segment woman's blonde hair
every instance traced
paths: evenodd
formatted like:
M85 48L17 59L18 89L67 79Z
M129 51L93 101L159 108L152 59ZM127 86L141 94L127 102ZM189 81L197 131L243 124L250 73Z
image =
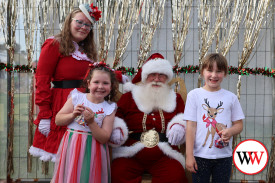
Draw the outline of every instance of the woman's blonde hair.
M63 28L60 33L55 36L55 38L59 43L60 45L59 50L62 55L67 56L68 56L75 51L75 48L72 41L73 41L72 38L71 30L70 30L72 19L78 13L83 12L78 8L76 9L75 9L68 15L67 16L63 25ZM94 61L97 61L97 51L95 42L94 37L94 32L92 28L89 33L85 39L78 44L81 45L84 50L84 51L89 58Z
M202 75L203 74L203 70L206 69L210 69L210 71L213 67L213 63L215 63L216 62L218 69L225 72L225 77L228 73L228 65L227 60L222 54L218 53L211 53L207 55L203 58L202 62L202 66L200 71Z

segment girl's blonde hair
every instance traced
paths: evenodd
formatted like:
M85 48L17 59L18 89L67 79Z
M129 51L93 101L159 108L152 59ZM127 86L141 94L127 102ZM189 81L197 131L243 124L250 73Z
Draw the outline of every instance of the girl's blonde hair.
M210 71L213 67L213 63L216 63L219 70L224 71L225 73L225 77L228 73L228 65L227 60L222 54L218 53L211 53L207 55L203 58L202 62L202 66L200 72L202 74L203 74L203 70L206 69L210 69Z
M76 14L82 12L79 8L75 8L69 15L68 14L63 25L63 28L59 34L55 35L55 38L59 43L60 44L59 49L60 53L65 56L68 56L75 51L75 48L72 41L72 37L71 30L70 31L71 26L72 18L74 18ZM97 61L97 51L95 42L94 37L94 32L92 28L89 33L85 39L78 44L81 45L84 50L84 51L89 58L94 61Z

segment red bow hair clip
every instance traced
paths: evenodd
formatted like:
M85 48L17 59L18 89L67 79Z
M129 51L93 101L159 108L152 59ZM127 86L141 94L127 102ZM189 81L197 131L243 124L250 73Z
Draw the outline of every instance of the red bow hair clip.
M104 67L113 72L114 72L114 69L110 68L109 65L105 64L107 63L101 62L93 62L95 63L91 63L88 65L89 69L88 69L86 74L84 78L86 79L87 78L89 74L92 69L100 67Z

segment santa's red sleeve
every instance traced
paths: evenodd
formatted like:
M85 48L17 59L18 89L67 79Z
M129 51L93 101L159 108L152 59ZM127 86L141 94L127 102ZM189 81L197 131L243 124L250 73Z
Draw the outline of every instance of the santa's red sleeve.
M176 103L177 101L176 105L177 103L176 107L177 113L184 113L185 105L185 104L180 94L176 93L177 97L176 98Z
M186 128L186 121L184 120L183 119L184 110L185 106L184 102L181 96L177 93L176 92L177 97L176 98L176 106L175 110L176 114L171 120L168 124L167 127L166 135L167 134L168 134L170 130L173 126L173 125L178 124L184 127L185 130ZM185 137L181 143L180 141L180 144L184 143L185 139Z
M117 117L125 119L124 118L126 117L128 109L129 109L130 102L134 100L131 99L131 94L132 93L128 92L124 94L123 94L117 103L118 108L116 114Z
M55 72L56 66L58 63L59 58L61 55L59 51L59 44L56 40L53 44L54 39L47 39L42 46L40 55L39 59L35 76L36 81L35 88L36 86L35 98L35 102L39 107L39 112L37 118L34 122L37 126L38 125L41 119L48 119L52 117L52 108L51 110L52 97L50 87L51 89L51 80Z
M130 99L130 93L126 93L122 95L120 99L117 103L118 108L116 114L116 116L114 122L113 129L119 129L121 132L123 136L123 140L121 144L120 145L110 142L109 145L113 147L117 147L125 143L128 138L128 133L129 133L127 125L124 119L127 114L127 107L129 104L131 100Z

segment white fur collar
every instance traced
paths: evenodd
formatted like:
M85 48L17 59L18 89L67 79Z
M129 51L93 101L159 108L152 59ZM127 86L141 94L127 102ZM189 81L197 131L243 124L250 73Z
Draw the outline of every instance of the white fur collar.
M142 88L141 86L130 83L126 83L124 89L127 91L131 91L132 93L133 98L139 110L147 114L151 112L155 109L160 109L166 112L173 112L176 106L176 93L175 93L172 88L171 91L168 96L163 97L159 100L157 104L150 103L147 98L144 97Z

